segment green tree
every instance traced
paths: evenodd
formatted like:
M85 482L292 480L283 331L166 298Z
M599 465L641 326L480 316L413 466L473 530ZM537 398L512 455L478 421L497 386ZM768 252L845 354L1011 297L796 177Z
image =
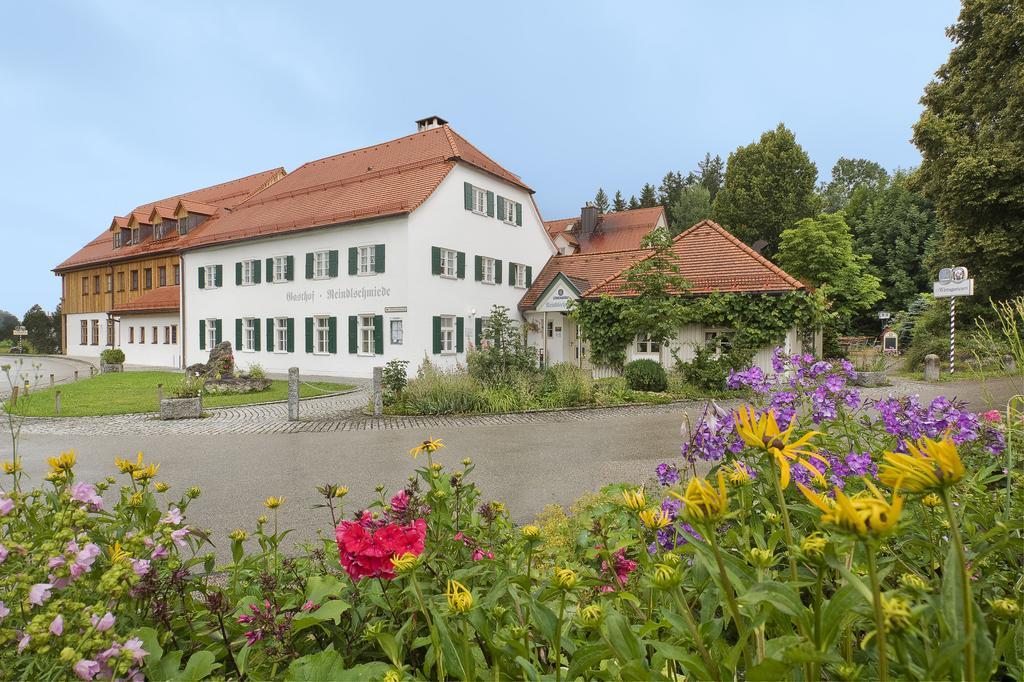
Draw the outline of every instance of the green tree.
M682 232L711 215L711 199L709 190L703 184L695 184L686 187L681 191L675 203L671 206L670 213L671 220L670 231L673 236Z
M782 231L793 226L798 220L815 215L817 202L815 187L817 173L816 166L796 141L794 134L781 123L776 129L763 133L758 141L739 148L729 156L723 187L716 196L713 204L712 217L750 245L762 239L768 243L764 253L770 257L777 250Z
M614 197L611 210L614 212L617 212L627 210L627 204L622 195L621 191L617 190Z
M965 0L956 24L946 31L954 46L946 63L937 70L936 79L927 86L921 101L925 108L914 128L913 141L924 156L918 176L922 190L934 202L939 217L946 226L940 250L946 265L964 265L971 268L979 296L1007 297L1024 292L1024 117L1021 113L1024 106L1024 14L1019 0Z
M776 259L780 266L793 276L821 290L835 322L840 330L848 330L854 318L868 311L884 297L878 278L867 272L868 255L854 253L851 232L840 212L800 220L794 226L783 231Z
M886 170L878 163L863 159L853 159L841 157L832 168L830 182L824 185L821 190L821 211L831 213L844 209L849 201L854 190L859 186L865 186L868 190L879 191L888 184L889 176Z
M641 208L650 208L658 205L657 196L654 186L649 183L645 183L642 188L639 203Z
M725 165L719 154L712 158L710 153L706 153L704 160L698 163L697 181L707 189L713 202L724 181L724 175Z
M627 206L627 210L633 210L641 207L640 203L637 199L635 195L631 195Z
M19 323L18 318L14 315L5 310L0 310L0 341L11 339L15 328Z
M469 373L489 385L508 385L518 377L535 369L537 365L537 351L531 346L527 345L522 323L511 318L506 307L494 304L488 314L487 323L483 328L480 347L470 352L466 359Z
M609 201L607 195L603 189L604 188L599 188L594 199L594 205L598 208L601 213L607 213L609 208Z
M668 210L677 200L681 191L688 185L689 178L684 178L681 172L677 171L675 172L669 171L664 177L657 191L657 202Z
M38 353L52 353L56 351L58 346L51 316L43 310L41 306L36 304L25 313L21 324L26 327L28 341Z

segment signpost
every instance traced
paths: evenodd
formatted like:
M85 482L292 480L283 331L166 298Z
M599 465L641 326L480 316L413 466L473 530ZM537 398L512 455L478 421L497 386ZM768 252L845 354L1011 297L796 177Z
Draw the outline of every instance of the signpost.
M940 269L938 281L933 283L933 293L936 298L941 298L945 297L950 299L950 338L949 371L952 375L954 368L955 343L956 297L974 295L974 280L968 276L967 268L963 267Z
M14 328L13 335L18 337L18 346L20 350L22 348L23 340L28 334L26 327L19 325Z

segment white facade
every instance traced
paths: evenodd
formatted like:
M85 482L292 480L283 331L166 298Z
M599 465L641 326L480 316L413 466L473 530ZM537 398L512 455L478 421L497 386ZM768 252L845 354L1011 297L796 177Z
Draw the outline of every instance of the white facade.
M220 338L235 345L235 362L242 370L254 363L273 373L297 366L303 374L370 378L373 368L395 358L408 360L413 373L426 356L433 364L452 368L475 342L476 320L486 315L493 304L505 305L513 316L526 287L509 286L510 262L537 273L554 251L530 194L521 188L459 162L427 200L410 214L315 229L254 240L232 242L186 251L182 257L183 309L181 327L185 365L206 361L219 322ZM465 182L520 204L522 225L504 222L496 209L494 218L465 209ZM306 278L306 254L336 251L336 276ZM380 247L357 253L358 266L370 251L384 256L384 271L349 275L349 248ZM435 274L436 248L461 253L462 277ZM501 261L502 283L489 284L475 279L477 256ZM292 279L276 283L266 269L267 259L292 256ZM236 264L250 260L260 262L260 283L236 285ZM200 269L221 266L220 286L200 286ZM452 349L435 353L438 330Z
M176 313L120 314L109 320L105 312L92 313L68 314L66 318L67 355L75 357L96 358L108 347L119 347L125 354L125 364L158 367L181 367L181 355L180 320Z

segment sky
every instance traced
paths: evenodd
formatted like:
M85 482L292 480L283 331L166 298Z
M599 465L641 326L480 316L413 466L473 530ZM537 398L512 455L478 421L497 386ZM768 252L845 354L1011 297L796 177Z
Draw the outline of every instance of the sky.
M955 21L960 5L951 0L828 2L549 2L483 3L361 2L142 2L37 0L7 5L0 64L0 307L21 316L35 302L50 310L60 301L60 284L50 270L136 205L279 166L291 171L301 163L410 134L416 119L435 114L536 190L537 202L545 220L573 216L599 187L628 196L672 170L693 171L706 152L723 157L783 121L814 161L823 180L839 156L869 158L890 169L916 166L921 157L909 140L921 110L918 98L952 47L943 30Z

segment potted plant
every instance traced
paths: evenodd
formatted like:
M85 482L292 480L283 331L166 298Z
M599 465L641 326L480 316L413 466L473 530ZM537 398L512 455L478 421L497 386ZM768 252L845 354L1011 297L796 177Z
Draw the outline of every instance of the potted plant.
M165 420L174 419L199 418L202 414L202 395L204 384L204 379L195 376L187 375L172 389L172 397L162 399L160 405L160 418Z
M125 354L120 348L107 348L101 352L100 356L101 366L101 373L116 372L123 372L123 364L125 360Z

